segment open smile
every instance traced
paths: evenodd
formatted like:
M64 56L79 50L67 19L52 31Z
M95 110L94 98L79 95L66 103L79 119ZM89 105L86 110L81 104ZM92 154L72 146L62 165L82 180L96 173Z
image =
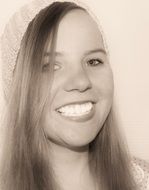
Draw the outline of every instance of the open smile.
M61 107L56 110L60 115L70 120L81 121L86 121L92 118L94 114L94 103L89 101L90 102L75 103L66 105Z

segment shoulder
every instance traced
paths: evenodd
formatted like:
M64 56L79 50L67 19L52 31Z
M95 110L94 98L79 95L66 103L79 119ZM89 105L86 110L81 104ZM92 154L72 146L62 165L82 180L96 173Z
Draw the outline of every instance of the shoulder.
M138 186L138 189L141 190L149 190L149 162L146 161L139 158L133 157L132 160L132 166L133 166L132 168L135 180Z

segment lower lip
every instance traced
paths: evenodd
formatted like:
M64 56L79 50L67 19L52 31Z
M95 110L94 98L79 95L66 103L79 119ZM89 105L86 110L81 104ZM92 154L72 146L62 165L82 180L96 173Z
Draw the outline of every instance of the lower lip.
M62 114L58 112L59 115L65 119L71 121L81 122L85 122L93 118L95 111L95 106L93 103L93 106L89 113L86 114L81 116L68 116L62 115Z

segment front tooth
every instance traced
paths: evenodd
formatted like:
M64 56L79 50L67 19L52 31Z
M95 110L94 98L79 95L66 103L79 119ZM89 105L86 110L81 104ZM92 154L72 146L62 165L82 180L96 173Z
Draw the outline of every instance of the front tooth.
M80 111L80 106L79 105L75 105L75 113L79 113Z
M88 104L87 102L84 106L87 111L88 109Z
M89 103L88 105L88 109L91 109L93 105L91 104L93 103Z
M88 112L89 110L85 105L85 112Z
M88 112L89 108L88 110L88 104L85 104L84 107L84 111L87 112Z
M76 112L81 114L82 112L81 105L78 105L78 112Z
M86 105L86 110L89 111L90 109L89 105L90 104Z
M80 113L81 115L84 111L84 106L82 105L80 105Z
M86 112L86 108L85 105L81 105L81 107L82 113Z
M65 110L65 112L69 114L70 113L70 109L68 105Z
M69 109L69 113L72 114L73 114L74 110L73 106L70 106Z

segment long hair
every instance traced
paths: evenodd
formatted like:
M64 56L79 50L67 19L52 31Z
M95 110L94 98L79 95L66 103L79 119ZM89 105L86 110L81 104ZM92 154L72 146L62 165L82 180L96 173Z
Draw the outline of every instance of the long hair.
M46 69L43 65L44 50L47 48L47 43L50 39L50 49L51 53L54 51L56 36L59 23L63 16L72 10L77 9L85 10L73 3L67 2L56 2L44 9L31 21L23 38L17 60L11 89L5 118L5 138L2 155L1 170L1 185L3 190L56 190L60 189L57 184L55 175L50 164L49 149L42 125L41 121L44 108L50 95L50 89L52 84L53 74L53 60ZM101 130L95 139L90 144L89 150L90 158L90 167L96 179L105 190L133 190L134 186L134 182L130 167L130 159L124 145L121 142L120 136L112 115L112 108Z

